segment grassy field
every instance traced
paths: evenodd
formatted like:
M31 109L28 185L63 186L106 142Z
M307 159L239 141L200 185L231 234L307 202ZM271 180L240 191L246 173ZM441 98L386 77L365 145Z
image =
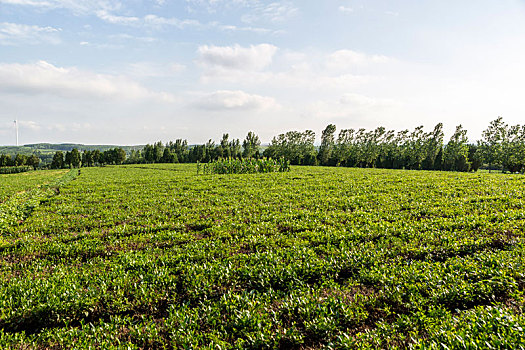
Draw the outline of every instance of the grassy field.
M518 175L480 174L311 167L293 167L290 173L227 175L196 175L196 165L139 165L83 169L72 175L21 219L1 232L0 249L0 348L207 348L211 349L312 348L524 348L525 228L525 177Z
M30 190L42 184L48 183L58 178L68 171L66 170L55 170L53 171L34 171L17 174L0 174L0 203L4 202L9 197L18 192Z

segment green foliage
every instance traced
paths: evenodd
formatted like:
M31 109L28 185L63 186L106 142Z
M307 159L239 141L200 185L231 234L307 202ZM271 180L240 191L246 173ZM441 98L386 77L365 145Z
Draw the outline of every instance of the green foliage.
M284 158L291 162L294 165L316 165L317 153L314 145L315 137L315 133L309 129L303 132L291 131L273 138L271 143L268 148L265 149L263 155L266 157L275 159Z
M242 154L243 158L251 158L259 155L259 150L261 142L260 142L259 138L254 132L250 131L243 142L243 152Z
M470 163L468 160L469 147L468 145L467 130L463 129L462 125L459 125L444 148L443 157L443 170L460 171L466 172L470 170Z
M60 151L58 151L54 154L53 159L51 164L51 168L54 169L59 169L63 168L65 163L64 158L64 154Z
M332 154L334 149L335 141L335 136L334 136L336 129L336 125L330 124L323 130L321 138L321 143L318 154L318 160L321 165L333 165L333 156Z
M489 171L493 165L500 166L501 158L501 144L505 136L507 125L503 121L502 117L499 117L493 121L491 121L489 127L483 131L483 139L479 142L480 150L485 160L489 165Z
M5 234L16 228L21 222L26 219L35 208L39 206L41 202L56 194L56 189L70 181L79 173L75 171L71 171L71 172L58 179L53 184L43 184L27 191L16 193L4 202L0 204L0 232Z
M290 171L290 162L283 158L277 159L279 160L269 158L257 159L237 159L230 158L226 159L220 159L214 162L202 164L198 163L197 166L197 173L208 174L244 174L261 173L282 172L286 172Z
M331 162L341 166L371 168L375 167L379 168L423 170L442 170L443 132L443 125L439 122L432 132L425 133L422 126L416 127L412 133L407 130L396 132L392 130L387 131L383 126L370 131L347 129L341 130L335 143Z
M31 171L31 170L35 170L34 169L32 166L9 166L7 167L0 167L0 174L14 174Z
M65 164L67 167L74 168L79 168L81 164L81 155L77 148L75 148L71 151L66 152L65 157Z
M22 174L0 175L0 203L5 201L11 196L19 192L28 191L40 185L54 181L66 172L65 170L55 170L51 171L47 170L36 171L26 172Z
M24 189L28 194L49 189L51 195L18 202L30 210L0 233L0 348L152 349L171 348L283 349L312 348L524 348L525 220L523 201L524 177L483 173L478 174L314 167L295 167L293 172L227 176L195 176L195 164L142 164L76 169L59 183L55 180L65 172L35 172L0 176L0 192L15 183L13 177L28 186L32 177L42 176L41 183L52 182L47 188Z
M519 125L515 125L504 130L504 136L501 145L501 157L500 157L502 168L512 173L517 172L523 172L525 169L525 125L521 126Z
M406 130L396 131L378 127L373 130L357 129L342 129L335 139L336 126L330 123L322 132L320 145L317 150L315 143L315 133L309 129L303 132L290 131L273 138L270 145L264 149L263 156L276 159L283 157L295 165L316 165L415 170L441 170L466 172L480 169L500 169L505 172L518 173L525 172L525 126L518 125L508 126L500 117L490 123L489 127L484 131L482 140L469 144L465 129L460 124L448 143L444 143L443 123L438 123L431 132L425 132L423 126L418 126L412 131ZM7 149L21 151L13 154L0 154L0 167L28 165L37 168L91 167L97 165L103 165L171 163L208 163L223 158L260 158L261 143L259 138L254 132L249 131L241 146L239 139L230 140L227 133L223 134L219 144L210 138L205 144L189 146L187 140L181 139L164 144L160 141L143 146L127 146L111 148L111 146L92 146L68 144L58 145L40 144L17 147L0 147L0 151ZM47 147L67 151L65 155L59 150L52 155ZM27 155L28 150L32 150L33 154Z

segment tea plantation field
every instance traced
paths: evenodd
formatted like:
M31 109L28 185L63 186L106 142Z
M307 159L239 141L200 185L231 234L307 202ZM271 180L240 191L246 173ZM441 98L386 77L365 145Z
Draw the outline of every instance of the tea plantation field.
M33 189L41 185L57 179L67 171L65 170L53 170L51 171L34 171L11 175L0 174L0 203L2 203L12 195L16 193Z
M34 195L31 207L24 204L26 197L14 203L25 208L22 216L2 228L0 239L0 348L153 349L212 349L427 348L525 348L525 317L523 313L525 280L525 177L516 175L309 167L293 167L290 173L223 175L196 175L196 165L137 165L74 170L48 186L49 190ZM6 197L28 188L12 186L14 179L24 179L25 173L0 177L0 193ZM42 172L41 183L49 182L53 173ZM28 187L38 185L27 178Z

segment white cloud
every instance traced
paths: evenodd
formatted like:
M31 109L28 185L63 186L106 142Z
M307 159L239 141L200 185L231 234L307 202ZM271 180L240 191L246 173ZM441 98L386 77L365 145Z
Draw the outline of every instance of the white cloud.
M257 4L259 0L186 0L189 6L189 11L195 11L200 8L208 12L213 13L220 9L230 9L233 7L248 7L253 6Z
M193 104L196 108L208 110L258 110L270 108L276 106L276 102L273 98L248 93L238 90L233 91L231 90L220 90L201 97L196 101Z
M326 63L327 68L331 69L340 70L345 70L353 68L357 66L363 66L373 64L386 63L392 61L392 59L386 56L380 55L371 55L364 53L345 49L336 51L328 56Z
M135 42L152 43L158 41L158 39L153 37L148 37L136 36L122 33L120 34L114 34L107 37L113 40L122 42L123 41L131 41Z
M283 95L290 95L298 91L306 91L322 95L328 91L335 91L339 94L345 91L353 90L359 86L367 85L382 78L375 73L376 66L372 72L350 72L344 69L348 63L336 66L331 60L330 55L320 55L312 52L282 51L275 51L280 53L272 56L272 69L249 69L250 65L241 63L243 61L238 59L231 48L227 49L221 48L210 50L206 47L200 51L205 51L210 57L206 56L206 61L202 54L198 62L206 68L201 77L201 82L208 84L229 84L231 88L243 87L241 88L265 87L271 90L280 89L288 89ZM253 54L253 60L261 59L261 55ZM365 54L361 54L365 59L370 56ZM376 62L382 60L375 58Z
M163 64L156 63L152 62L137 62L129 64L126 72L132 76L137 77L164 77L171 76L182 71L186 68L185 66L177 63Z
M395 99L377 98L355 93L346 93L337 101L328 98L323 100L318 100L305 106L304 114L318 120L328 121L338 123L351 123L348 124L337 125L342 128L351 127L358 128L362 127L369 128L374 128L386 124L385 116L398 116L404 104Z
M340 12L345 13L352 13L354 11L353 8L346 6L339 6L338 9Z
M198 62L202 65L211 69L215 68L233 70L252 70L256 71L261 70L271 64L273 57L278 48L269 44L254 45L245 48L238 45L230 46L213 46L203 45L198 48L199 57Z
M199 21L190 19L182 20L175 18L170 18L162 17L150 14L145 16L143 20L144 25L151 28L157 29L161 29L166 26L173 26L182 29L189 26L198 27L202 25Z
M127 78L118 76L99 74L74 68L67 68L57 67L44 61L33 64L0 64L0 91L7 93L14 93L30 95L45 94L68 98L84 99L89 98L132 99L153 99L158 101L171 102L175 98L167 93L154 92Z
M265 4L257 3L252 7L250 12L242 16L241 20L246 23L267 22L282 22L287 20L293 17L298 13L298 9L289 2L273 2L269 4Z
M41 127L37 122L28 120L21 120L17 122L21 128L25 128L37 131L38 129L39 131Z
M78 15L95 13L98 11L106 11L111 12L120 9L122 6L121 2L117 0L95 0L91 1L83 0L46 0L42 1L34 0L0 0L0 4L38 7L44 9L55 9L60 8L69 10Z
M118 16L110 14L108 11L104 10L100 10L96 12L97 17L104 21L105 21L112 24L129 25L136 25L141 21L138 17L126 16Z
M279 34L280 31L260 27L228 25L215 21L207 23L201 23L200 21L193 19L180 19L173 17L164 17L151 14L146 15L142 18L130 16L121 16L113 15L106 11L102 10L96 13L97 17L102 20L109 23L119 25L123 25L135 27L142 27L154 30L162 30L168 27L174 27L182 30L189 27L198 28L202 28L212 30L216 29L227 32L251 32L259 34L264 34L268 33Z
M174 27L180 29L184 29L188 27L199 28L203 28L212 30L216 29L228 32L238 31L243 32L251 32L261 34L271 33L274 34L280 34L281 30L273 30L266 28L251 26L241 26L225 24L215 21L207 23L202 23L198 20L194 19L181 19L173 17L168 17L158 16L154 14L148 14L142 17L117 14L123 11L124 6L121 2L114 0L85 1L81 0L50 0L46 1L28 0L0 0L0 4L5 4L36 7L49 10L54 9L66 9L72 12L76 15L93 15L103 21L111 24L129 26L157 30L161 30L167 27ZM200 6L205 6L211 9L219 5L229 7L234 5L247 6L251 6L258 1L249 4L249 1L233 1L199 1ZM161 6L165 4L165 0L153 0L157 6ZM280 17L278 9L282 7L274 6L277 12L276 17ZM91 29L91 25L85 25L86 29Z
M275 1L271 2L258 0L186 0L189 12L198 12L202 10L212 13L222 12L240 9L245 12L241 17L242 22L251 24L263 22L270 23L283 22L295 16L298 12L298 8L293 5L291 1Z
M208 25L211 27L215 27L219 29L220 30L228 32L234 32L238 31L243 32L251 32L259 34L264 34L269 33L278 34L281 32L277 31L273 31L269 29L260 27L244 26L227 25L221 24L217 22L213 22Z
M341 104L356 107L362 108L387 107L399 106L401 104L393 99L386 99L374 98L367 96L359 94L353 93L346 93L341 97L340 102Z
M48 27L42 27L34 25L29 25L4 22L0 24L0 45L35 44L45 43L50 44L56 44L60 43L60 39L58 35L60 31L60 28Z
M19 5L27 6L44 7L50 7L52 6L52 2L47 1L29 0L0 0L0 4Z

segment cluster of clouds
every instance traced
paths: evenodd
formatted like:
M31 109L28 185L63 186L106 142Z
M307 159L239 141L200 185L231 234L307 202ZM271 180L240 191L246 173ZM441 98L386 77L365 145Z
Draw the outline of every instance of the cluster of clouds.
M61 41L59 35L62 29L49 26L42 27L42 26L4 22L0 22L0 45L41 44L41 43L48 44L59 44Z
M131 128L140 124L139 116L147 115L171 125L165 130L205 124L211 130L226 119L232 127L252 124L263 118L269 130L286 123L283 128L321 128L330 122L343 126L374 127L380 125L392 128L409 127L424 123L420 116L454 126L459 116L467 118L481 112L495 117L503 107L512 112L523 110L515 101L519 101L519 89L523 76L519 70L524 52L515 46L520 34L501 42L503 30L497 37L500 50L487 51L490 43L467 49L453 43L456 34L446 37L451 43L438 43L434 40L412 40L435 51L428 53L417 45L420 56L401 46L389 51L374 52L375 48L390 48L385 44L356 44L348 47L363 47L365 51L347 49L346 43L328 42L321 48L294 41L282 28L294 31L295 18L304 16L313 9L306 6L299 10L300 1L276 0L184 0L176 3L184 9L175 14L166 14L173 4L166 0L140 0L129 2L117 0L0 0L0 5L15 13L17 6L34 8L40 14L84 16L86 30L72 34L66 24L19 23L11 16L0 22L0 46L12 53L10 63L0 61L0 101L6 110L28 109L34 104L33 111L66 116L73 110L76 116L114 115ZM73 40L79 43L79 51L100 54L102 50L89 50L93 46L114 45L126 50L111 50L111 59L99 59L114 65L96 68L88 59L73 63L59 54ZM356 1L340 1L331 4L331 11L347 19L361 9ZM39 44L46 48L44 55L27 58L23 54ZM23 128L37 130L39 123L24 120ZM446 36L417 32L423 37L442 39ZM449 57L434 57L449 46ZM56 122L56 131L68 123ZM99 110L83 112L87 105ZM217 18L234 24L208 20ZM400 53L397 58L391 56L392 52ZM71 130L76 122L71 118ZM96 31L109 28L107 32Z
M241 47L240 45L226 46L212 46L204 45L199 47L197 52L199 56L198 62L207 69L214 70L218 69L235 70L261 70L270 65L277 50L276 46L269 44L260 44L258 45L252 45L248 47Z
M175 98L171 94L151 91L140 84L124 76L119 76L95 73L73 67L58 67L45 61L41 61L34 63L25 64L15 63L6 63L0 64L0 91L11 94L37 95L46 94L68 99L85 99L96 98L120 100L124 99L135 100L147 99L165 102L172 102Z
M0 0L0 4L15 5L35 7L42 9L65 9L70 11L76 15L86 15L94 13L98 11L117 11L122 9L123 5L120 1L112 0L95 0L91 1L87 0L24 0Z
M272 2L256 0L186 0L189 12L197 12L201 9L203 9L209 13L215 13L221 11L227 11L233 8L243 8L247 12L241 17L241 21L245 23L250 24L261 22L282 22L292 18L298 14L299 9L289 1L270 1Z
M317 67L307 60L306 55L300 53L282 52L278 56L279 48L274 45L265 43L243 47L237 44L229 46L201 45L196 49L195 67L200 69L202 85L228 86L232 88L202 93L189 105L206 110L239 109L265 109L278 106L275 98L247 92L236 88L240 86L249 89L266 88L267 92L281 88L300 88L300 92L326 90L331 93L334 89L340 91L358 86L369 81L370 76L351 74L352 67L367 67L389 63L394 60L384 56L373 55L347 50L340 50L324 56L322 65ZM126 74L102 74L75 67L60 67L45 61L30 63L0 63L0 79L3 83L0 88L3 93L32 95L45 94L66 98L83 99L148 100L159 102L172 103L179 101L173 92L154 91L132 78L173 76L188 67L175 63L165 65L149 62L138 62L127 66ZM346 105L353 104L375 106L375 103L357 101L354 95L340 96L341 103ZM277 55L280 61L291 60L281 65L281 72L271 67Z
M218 111L225 110L229 111L234 110L244 111L251 110L265 110L278 106L274 98L262 96L255 94L250 94L240 90L221 90L210 93L204 94L199 98L195 100L194 105L196 108L213 111Z
M52 10L61 9L66 10L77 16L94 16L103 21L110 24L134 27L150 30L162 30L168 28L184 29L189 27L203 29L215 29L223 31L245 31L263 34L268 33L279 34L280 31L252 25L257 23L282 22L294 16L298 10L290 2L274 2L229 0L225 1L203 0L187 0L187 8L189 13L195 12L202 9L210 13L226 10L235 7L240 7L246 11L240 20L247 25L242 26L222 23L215 21L204 23L197 19L189 18L164 17L153 14L141 16L129 15L129 11L124 2L113 0L100 0L96 1L74 0L0 0L0 4L15 5L38 8L42 10ZM32 30L32 34L53 28L38 28L26 28L26 30ZM163 0L155 0L156 6L163 6L167 2ZM8 24L14 26L13 22Z
M187 113L233 115L256 115L265 116L265 112L277 116L292 113L315 119L321 124L350 115L364 115L373 111L384 111L390 108L397 108L400 104L393 100L370 97L353 91L369 81L369 77L352 74L351 67L367 67L372 69L395 61L387 57L346 50L341 50L320 56L319 62L315 63L304 53L280 49L275 45L265 43L256 45L242 46L237 44L227 46L201 45L196 50L192 68L177 63L163 64L152 62L139 62L127 65L121 74L103 74L73 66L63 67L44 61L28 63L0 63L0 94L6 96L49 96L62 101L79 101L80 105L103 103L134 105L142 103L166 110L183 110ZM143 81L146 77L152 79L187 74L189 70L202 78L187 91L160 91L149 87ZM34 124L22 126L36 130L38 124ZM57 127L54 131L62 130Z
M139 99L150 99L162 102L173 102L177 99L170 93L152 91L126 75L101 74L73 67L59 67L45 61L30 63L0 63L0 79L3 83L0 88L4 93L49 94L67 98L90 98ZM239 45L225 46L217 46L201 45L196 52L196 65L202 68L202 76L221 84L229 81L231 85L255 85L265 81L270 85L298 86L311 79L302 72L299 76L295 73L293 65L285 72L275 72L269 69L278 51L276 46L269 44L260 44L243 47ZM222 108L265 108L276 104L274 99L247 93L237 90L220 90L205 96L203 105L205 109ZM331 70L336 69L340 72L348 70L350 66L388 62L388 58L345 50L335 52L326 58L326 67ZM157 77L175 74L186 67L176 63L165 65L143 62L128 65L128 71L138 77ZM331 83L322 79L321 75L309 82L317 88L319 84L326 85ZM335 74L331 79L332 84L340 84L344 79L344 75ZM341 56L353 58L343 62ZM310 70L311 75L316 73Z

